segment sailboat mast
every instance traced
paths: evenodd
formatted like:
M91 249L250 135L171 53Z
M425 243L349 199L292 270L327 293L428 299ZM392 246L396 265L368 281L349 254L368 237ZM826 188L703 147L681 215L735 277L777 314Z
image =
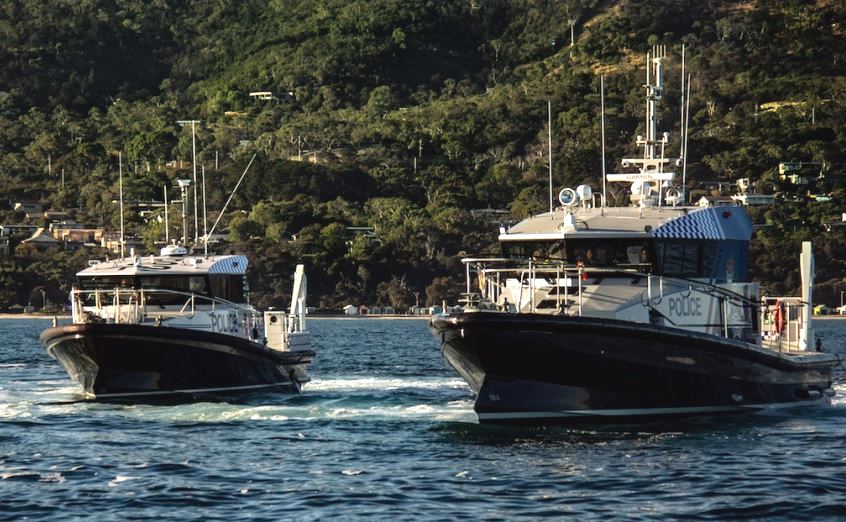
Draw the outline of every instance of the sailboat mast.
M165 230L165 240L166 246L170 244L169 237L169 230L168 207L167 187L166 185L163 187L164 203L164 208Z
M120 223L120 252L121 258L125 257L124 219L123 202L123 192L122 169L122 152L119 150L119 201Z
M602 191L601 212L603 216L606 203L606 168L605 145L605 114L604 91L604 74L600 78L601 104L601 155Z
M203 209L203 216L204 246L204 256L208 256L208 244L207 221L206 198L205 171L205 167L203 164L202 169L202 187Z
M553 168L552 145L551 109L551 101L548 101L548 144L549 166L549 210L551 215L554 209L553 188Z

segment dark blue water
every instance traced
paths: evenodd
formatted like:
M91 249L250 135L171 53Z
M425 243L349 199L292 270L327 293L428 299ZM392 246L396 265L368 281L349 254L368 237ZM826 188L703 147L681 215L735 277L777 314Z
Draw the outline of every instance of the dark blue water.
M94 518L99 519L254 519L259 520L353 518L382 519L503 519L555 517L650 519L841 519L846 517L846 388L842 371L837 374L837 395L831 407L776 412L744 418L588 430L557 427L511 428L480 426L474 421L471 392L442 360L423 320L314 320L310 322L318 357L313 367L314 380L301 396L255 395L244 404L208 403L172 406L127 406L77 402L77 392L60 366L41 349L36 336L48 321L0 320L0 517L10 519ZM846 355L846 321L828 321L815 324L826 349Z

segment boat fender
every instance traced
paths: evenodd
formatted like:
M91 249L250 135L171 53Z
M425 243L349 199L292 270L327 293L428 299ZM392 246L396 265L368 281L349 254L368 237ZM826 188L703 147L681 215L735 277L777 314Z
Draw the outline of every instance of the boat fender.
M815 343L815 350L818 352L822 352L822 342L820 338L816 338Z

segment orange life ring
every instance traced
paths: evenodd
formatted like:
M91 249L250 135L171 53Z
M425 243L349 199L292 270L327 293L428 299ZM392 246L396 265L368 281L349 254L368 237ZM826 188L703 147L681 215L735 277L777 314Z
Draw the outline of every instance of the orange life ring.
M777 301L775 305L774 311L774 315L775 331L779 334L783 333L785 326L784 305L781 301Z

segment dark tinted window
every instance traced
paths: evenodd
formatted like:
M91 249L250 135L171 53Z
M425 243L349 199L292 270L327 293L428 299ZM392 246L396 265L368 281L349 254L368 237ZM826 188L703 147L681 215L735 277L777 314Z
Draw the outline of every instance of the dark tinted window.
M91 276L87 277L79 277L79 285L80 289L89 290L107 290L117 288L132 288L134 285L133 276Z
M241 303L246 301L244 287L244 277L239 275L210 275L212 293L216 297L227 300L232 302Z
M658 243L656 248L658 265L658 269L661 275L692 277L712 277L714 259L717 251L716 241L690 240L665 240Z
M508 257L524 259L532 258L539 261L562 261L569 264L581 262L588 266L620 267L635 268L642 270L647 270L652 261L652 246L649 240L637 239L570 239L566 241L551 241L501 242L504 255Z
M139 287L143 289L158 289L173 290L181 292L208 295L209 291L207 280L205 275L189 276L148 276L147 275L139 277Z

